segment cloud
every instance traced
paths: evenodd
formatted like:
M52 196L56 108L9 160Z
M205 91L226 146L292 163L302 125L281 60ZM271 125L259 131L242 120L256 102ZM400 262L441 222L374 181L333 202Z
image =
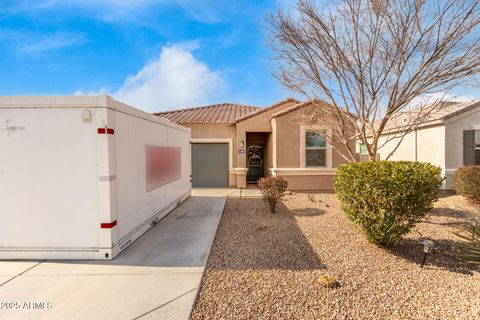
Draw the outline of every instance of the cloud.
M36 54L45 52L79 45L84 44L87 40L86 36L83 33L67 32L58 33L44 36L34 41L19 48L19 51L30 54Z
M12 49L18 53L33 55L44 53L50 51L62 49L68 47L84 44L88 40L84 33L76 32L67 32L63 31L45 34L23 30L0 29L0 39L4 45Z
M128 9L137 8L146 8L156 4L167 2L170 0L22 0L18 1L5 1L0 4L0 12L9 13L17 13L41 10L46 10L62 6L74 6L78 8L90 8L109 7L113 9L122 8Z
M110 94L110 91L108 87L103 87L99 90L91 90L87 91L80 89L74 92L73 95L77 96L90 95L106 95Z
M221 97L227 89L227 83L220 71L211 70L205 63L195 58L193 54L195 46L191 44L173 45L163 47L158 57L145 64L143 68L134 75L128 76L118 90L109 93L119 100L146 111L153 112L188 106L195 106L210 103ZM104 93L108 90L104 88L97 93ZM77 91L76 94L81 94L85 91ZM91 94L96 92L88 92Z
M224 20L225 16L236 12L243 6L229 0L31 0L9 1L3 2L0 0L0 13L15 15L26 13L38 15L42 11L63 10L66 15L73 13L77 15L82 13L92 18L110 22L127 22L136 21L140 23L144 20L152 8L159 7L177 6L183 9L185 13L195 20L206 23L216 23Z

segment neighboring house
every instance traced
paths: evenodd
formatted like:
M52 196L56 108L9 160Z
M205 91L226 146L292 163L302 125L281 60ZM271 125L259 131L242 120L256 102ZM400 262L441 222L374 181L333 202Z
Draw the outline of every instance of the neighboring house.
M442 168L442 172L446 179L443 186L447 189L451 188L452 178L457 168L463 165L480 165L480 101L461 103L445 102L429 114L427 118L413 131L407 134L396 150L399 139L395 138L387 143L379 151L380 159L384 160L389 154L393 152L389 160L405 160L429 162ZM408 122L408 115L397 117L387 129L380 140L380 145L400 131L403 122ZM360 153L364 152L361 147Z
M332 190L332 179L335 174L335 168L340 164L346 162L337 151L343 145L335 145L335 149L325 141L324 134L329 135L332 129L324 126L318 128L311 124L303 124L297 119L312 103L300 103L293 99L287 99L271 106L262 108L229 103L155 113L160 116L187 127L191 128L192 160L192 182L194 187L234 187L245 188L248 183L254 183L260 178L267 175L281 176L288 180L290 190ZM315 107L315 116L321 116L323 111L318 109L330 107L324 104L322 107Z

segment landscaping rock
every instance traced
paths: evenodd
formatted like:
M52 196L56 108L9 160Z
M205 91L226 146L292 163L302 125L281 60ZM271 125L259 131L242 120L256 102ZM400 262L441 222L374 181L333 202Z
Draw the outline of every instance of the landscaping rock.
M480 274L478 270L459 261L455 256L454 247L459 240L453 233L469 216L472 209L460 196L449 196L441 198L423 222L395 247L386 249L369 243L361 232L346 218L334 194L317 194L320 199L329 203L324 214L304 214L315 207L306 194L299 193L295 195L286 195L276 215L271 215L261 199L228 199L209 259L198 299L192 314L192 319L440 319L480 319ZM423 269L419 268L422 256L422 248L418 241L425 236L432 239L439 245L429 256ZM324 274L332 275L340 285L334 289L322 286L317 280ZM268 226L265 231L259 232L257 226Z

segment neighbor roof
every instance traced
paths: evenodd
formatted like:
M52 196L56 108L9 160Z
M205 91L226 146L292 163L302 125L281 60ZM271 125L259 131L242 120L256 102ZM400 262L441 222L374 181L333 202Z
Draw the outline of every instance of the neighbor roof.
M200 107L196 107L155 113L155 115L166 118L176 123L189 124L225 124L234 123L237 119L261 109L258 107L233 103L223 103L221 104L209 105Z
M429 107L434 109L429 113L425 115L425 119L422 119L422 123L417 127L422 127L442 123L446 120L460 114L479 107L480 105L480 100L475 101L461 102L455 102L445 101ZM411 121L412 117L417 117L421 109L413 109L413 110L401 113L391 119L385 128L387 132L402 130Z

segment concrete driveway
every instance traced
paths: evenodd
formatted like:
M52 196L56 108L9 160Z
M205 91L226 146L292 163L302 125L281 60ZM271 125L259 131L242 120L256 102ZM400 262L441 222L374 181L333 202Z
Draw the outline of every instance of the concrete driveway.
M0 319L138 319L188 319L198 291L203 273L225 203L225 196L221 194L206 194L196 189L191 197L136 241L113 261L0 261Z

